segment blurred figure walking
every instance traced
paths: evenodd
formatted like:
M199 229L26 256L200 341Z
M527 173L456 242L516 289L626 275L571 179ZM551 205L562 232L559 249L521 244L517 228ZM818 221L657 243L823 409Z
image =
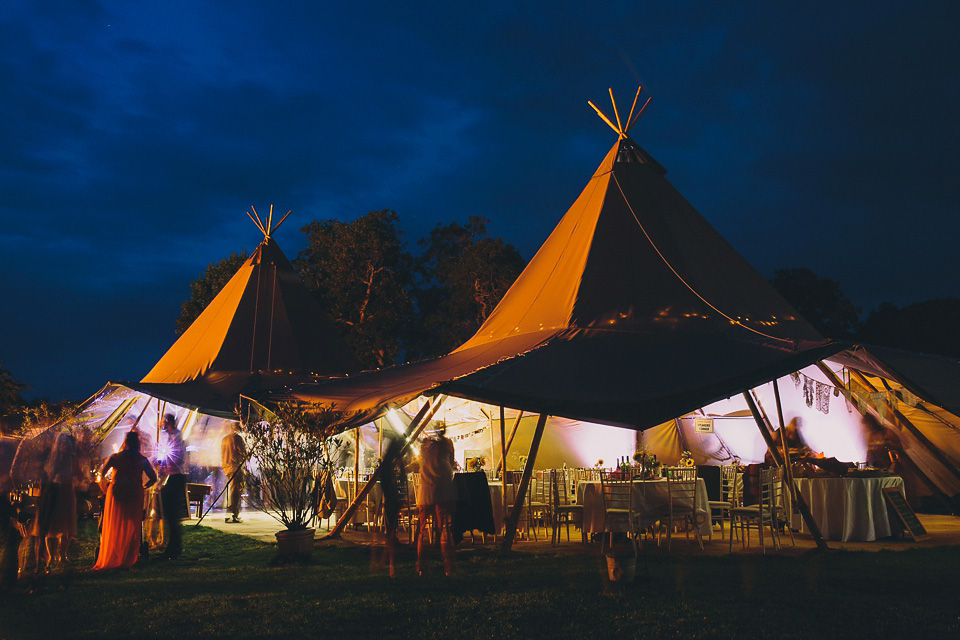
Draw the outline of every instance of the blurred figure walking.
M445 437L445 428L442 427L424 440L421 445L419 465L420 481L417 496L417 504L419 512L417 573L421 575L425 566L426 530L426 522L429 517L433 517L435 530L440 539L441 552L446 575L452 575L454 570L454 556L452 536L452 517L455 506L456 496L453 478L455 470L454 446L452 441Z
M185 472L186 454L185 445L182 434L176 425L176 420L174 414L166 414L163 423L163 436L158 444L156 463L164 480L160 489L166 547L159 559L175 559L182 553L182 520L188 517L186 490L186 477Z
M227 510L233 515L224 520L228 523L240 523L239 515L241 507L242 491L244 479L244 465L246 461L246 447L243 439L239 432L239 423L232 422L227 425L228 433L221 439L221 461L224 474L229 484L226 491L227 499Z

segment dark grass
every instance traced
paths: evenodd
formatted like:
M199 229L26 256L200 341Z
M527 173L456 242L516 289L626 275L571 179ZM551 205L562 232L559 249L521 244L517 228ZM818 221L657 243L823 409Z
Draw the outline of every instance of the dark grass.
M205 528L187 527L184 558L169 563L156 562L128 571L97 573L84 570L93 563L93 539L85 538L75 548L76 561L68 571L44 578L15 591L0 592L0 638L231 637L481 638L600 637L701 638L821 638L960 637L960 546L891 552L836 552L791 557L742 555L711 557L656 555L640 559L637 580L629 587L605 592L597 555L516 553L501 559L492 548L468 548L458 553L458 575L450 580L441 575L437 556L426 577L414 576L412 553L402 549L396 580L370 571L368 549L319 544L310 565L273 566L274 546Z

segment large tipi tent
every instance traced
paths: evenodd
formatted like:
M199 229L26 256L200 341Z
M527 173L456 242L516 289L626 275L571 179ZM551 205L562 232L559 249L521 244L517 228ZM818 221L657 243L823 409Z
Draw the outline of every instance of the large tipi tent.
M272 208L266 223L254 212L255 222L263 235L262 242L203 311L140 382L110 382L82 405L70 422L93 429L107 451L119 444L123 429L113 433L115 426L137 424L141 432L150 440L162 415L173 412L187 440L188 450L195 453L191 462L204 466L219 466L219 440L224 422L234 420L234 408L241 394L256 398L306 381L357 372L359 364L322 308L309 293L272 236L283 220L273 225Z
M405 404L407 416L426 411L426 396L449 395L487 405L483 417L466 418L452 434L496 454L493 431L480 436L483 420L494 421L499 407L511 407L502 414L508 421L522 409L528 412L515 443L525 451L527 444L545 447L544 465L561 458L572 427L582 431L579 442L568 443L567 449L603 438L594 429L600 425L652 431L637 440L637 445L663 446L667 440L672 457L682 449L694 449L698 464L761 459L766 448L742 394L749 392L776 428L771 381L778 380L785 399L800 408L787 411L788 420L804 412L802 392L788 384L791 375L830 389L833 418L811 420L811 431L819 430L825 454L862 462L866 443L858 425L861 411L878 412L885 423L903 433L906 429L875 408L860 406L836 377L844 375L844 361L831 359L851 346L824 339L714 230L665 178L665 169L631 139L617 117L618 138L575 202L478 332L454 352L435 359L300 387L272 398L334 404L355 414L358 424ZM936 453L910 433L902 434L908 454L927 475L931 488L949 497L960 493L958 420L940 415L928 416L922 428L942 436L926 438L944 447ZM695 417L707 415L729 421L731 444L739 436L742 447L700 437L696 447L688 437ZM534 445L536 428L532 414L549 415L544 445ZM956 399L941 392L939 405L925 395L935 414ZM630 439L621 434L611 440L626 455ZM892 371L875 363L874 373L881 370L897 381ZM934 381L913 393L939 389Z
M837 351L840 347L822 337L731 247L667 181L664 169L628 136L628 128L615 128L619 136L586 187L477 333L453 353L434 359L295 390L295 398L317 402L336 402L339 407L370 418L392 404L401 404L426 391L441 392L495 405L637 429L646 428L807 365Z

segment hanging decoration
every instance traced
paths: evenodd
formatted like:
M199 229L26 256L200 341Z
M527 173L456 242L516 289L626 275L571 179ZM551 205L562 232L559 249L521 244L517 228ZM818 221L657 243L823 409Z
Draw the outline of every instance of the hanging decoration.
M481 434L487 430L487 426L485 426L470 432L453 436L448 436L450 440L456 442L462 440Z

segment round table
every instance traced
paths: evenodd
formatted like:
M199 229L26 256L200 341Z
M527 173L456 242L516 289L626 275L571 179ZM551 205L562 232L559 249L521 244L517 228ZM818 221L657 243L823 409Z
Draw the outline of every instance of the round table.
M892 476L868 478L796 478L794 482L810 508L813 517L825 539L844 541L871 541L899 534L902 529L894 514L889 512L881 489L888 487L896 487L903 493L904 487L903 478Z

